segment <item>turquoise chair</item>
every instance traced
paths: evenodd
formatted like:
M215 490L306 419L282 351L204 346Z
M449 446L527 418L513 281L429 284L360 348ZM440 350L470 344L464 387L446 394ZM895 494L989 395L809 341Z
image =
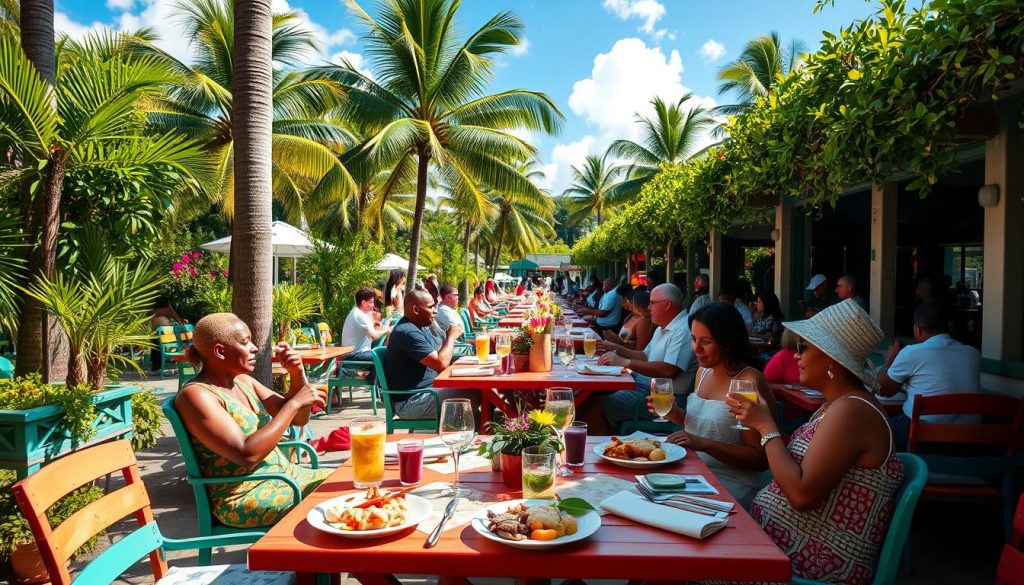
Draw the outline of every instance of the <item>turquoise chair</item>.
M174 325L173 328L174 333L178 340L178 350L183 352L190 346L191 346L194 334L194 325L190 324L183 324L179 325Z
M182 350L180 349L179 340L173 326L161 326L156 328L155 333L159 351L159 361L157 370L162 373L168 366L174 357L184 355Z
M0 379L9 379L13 378L14 367L12 363L7 359L3 357L0 357Z
M47 570L54 581L68 584L72 581L67 560L81 544L115 524L130 517L139 525L134 531L113 543L76 574L73 582L86 585L114 582L121 574L147 556L155 581L168 584L205 583L212 585L245 584L284 585L294 580L291 573L250 571L243 564L215 567L176 567L169 571L164 553L168 551L199 549L208 555L211 547L254 543L262 536L262 532L248 531L225 535L172 539L164 536L153 518L150 500L129 440L121 440L99 445L67 455L12 486L16 501L31 530ZM45 513L52 504L78 487L118 472L124 476L125 485L89 505L90 512L73 515L62 522L54 533Z
M186 361L176 362L178 374L178 390L180 391L197 373L196 368L190 363Z
M438 418L440 411L440 398L436 390L432 388L427 388L409 391L389 390L383 366L387 351L387 347L377 347L372 349L373 360L376 376L376 385L380 391L385 410L386 426L386 433L391 434L397 428L409 430L424 430L437 433L438 425ZM412 420L397 418L393 412L390 395L413 395L422 393L428 393L432 395L435 402L437 416L430 419Z
M221 525L214 517L206 485L217 483L237 483L270 479L281 480L291 488L293 493L293 505L297 505L302 499L302 491L299 485L288 475L280 473L256 473L238 476L208 477L203 475L184 424L177 412L174 405L175 396L170 396L162 404L162 409L171 426L184 460L187 480L193 489L198 521L198 532L201 537L223 537L239 533L245 530ZM278 447L302 450L309 455L312 469L317 469L319 465L318 457L314 449L307 443L300 441L283 441L278 443ZM198 564L202 567L211 563L211 550L205 549L199 552ZM260 535L266 532L267 528L247 530L247 534L255 531Z
M905 453L898 454L903 463L905 474L904 481L894 496L896 504L891 522L881 549L872 585L888 585L895 582L900 561L907 539L916 505L928 478L928 467L924 460L913 454ZM822 582L794 577L792 583L796 585L818 585Z

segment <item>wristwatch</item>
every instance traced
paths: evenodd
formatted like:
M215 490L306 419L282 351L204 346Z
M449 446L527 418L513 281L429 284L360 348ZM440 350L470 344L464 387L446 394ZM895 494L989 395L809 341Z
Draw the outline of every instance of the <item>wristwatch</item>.
M777 432L770 432L761 437L760 444L763 448L771 439L782 437L781 433Z

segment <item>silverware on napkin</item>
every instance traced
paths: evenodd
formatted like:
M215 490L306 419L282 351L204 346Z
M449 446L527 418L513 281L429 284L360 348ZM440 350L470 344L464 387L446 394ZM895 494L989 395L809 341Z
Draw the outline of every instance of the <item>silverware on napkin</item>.
M441 533L443 531L444 527L454 514L460 499L459 497L454 497L446 506L443 516L438 524L428 537L424 543L424 548L431 548L437 544Z

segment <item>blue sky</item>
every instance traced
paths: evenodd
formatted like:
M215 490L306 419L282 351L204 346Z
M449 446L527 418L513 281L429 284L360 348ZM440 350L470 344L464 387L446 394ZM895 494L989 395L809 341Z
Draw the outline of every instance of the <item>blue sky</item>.
M636 138L635 111L647 112L649 99L656 94L673 101L688 90L707 105L729 103L729 96L718 95L716 76L721 67L737 56L746 41L775 29L785 40L800 38L810 50L816 48L823 30L832 31L873 13L877 6L864 0L837 0L836 4L812 15L813 0L720 0L714 3L682 0L462 0L460 28L467 33L501 10L511 10L525 23L524 42L517 52L500 58L491 91L522 88L547 92L568 120L559 136L523 135L537 147L548 177L544 185L557 194L569 184L570 165L578 165L587 154L600 154L614 138ZM56 0L58 29L76 36L98 27L133 30L145 26L154 28L166 50L187 60L189 40L180 33L173 17L177 0ZM310 57L311 62L344 57L359 67L369 67L362 59L357 26L340 0L274 0L275 10L298 9L306 25L318 35L323 55ZM360 4L373 13L373 1L365 0Z

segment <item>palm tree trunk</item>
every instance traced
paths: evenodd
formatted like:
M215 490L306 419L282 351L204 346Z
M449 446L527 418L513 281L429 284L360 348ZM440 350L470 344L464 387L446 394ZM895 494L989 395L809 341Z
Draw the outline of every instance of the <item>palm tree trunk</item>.
M272 92L271 41L272 21L271 0L234 0L235 28L233 54L234 68L233 93L234 171L235 192L233 242L237 242L232 304L233 310L249 327L253 343L261 350L254 375L262 383L269 386L271 382L270 348L272 303L272 260L271 227L272 196L271 157Z
M470 252L470 243L471 227L470 222L467 221L465 226L463 242L464 256L464 265L463 278L460 284L460 303L468 303L469 297L469 281L468 276L469 272Z
M418 151L417 187L416 202L414 214L414 221L411 233L409 264L405 286L406 294L410 293L414 290L421 238L421 232L422 222L425 206L427 183L427 174L429 162L429 155L426 147L420 147Z
M497 243L491 272L492 275L497 272L497 267L500 261L500 254L503 241L504 227L508 212L504 211L503 210L499 218Z
M62 361L63 332L56 320L49 316L38 301L23 295L18 342L19 355L16 364L16 375L22 375L33 372L40 372L45 382L64 377L67 355ZM29 273L32 278L50 278L55 271L60 202L67 154L55 147L50 153L45 169L47 175L43 192L35 204L32 223L28 226L30 235L39 235L39 242L32 250L29 257ZM42 79L50 85L55 85L54 0L23 0L21 5L20 28L22 48ZM56 112L56 95L51 105Z

